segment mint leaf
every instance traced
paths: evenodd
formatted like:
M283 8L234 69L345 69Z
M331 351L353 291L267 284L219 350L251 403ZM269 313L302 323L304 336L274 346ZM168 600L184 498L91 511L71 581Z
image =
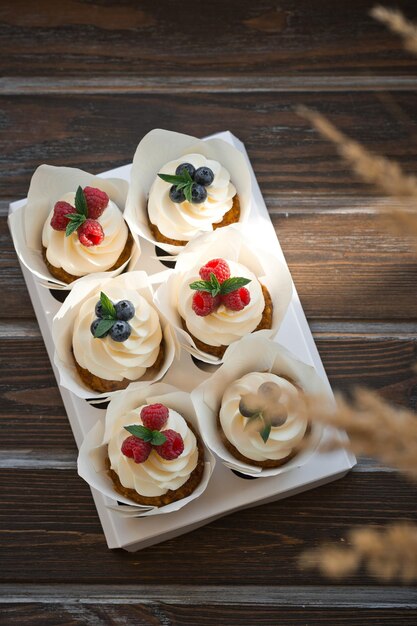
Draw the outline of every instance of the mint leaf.
M192 203L192 187L193 183L191 181L191 183L183 188L184 193L186 200L190 203Z
M94 335L95 338L100 338L102 337L110 330L114 323L114 319L108 320L110 319L101 319L95 330Z
M157 173L158 177L160 177L163 181L176 186L179 184L186 184L189 182L187 178L185 176L181 175L173 175L163 174Z
M167 439L165 435L161 432L157 430L153 430L155 431L152 431L152 435L151 444L156 446L158 445L162 445Z
M196 281L195 281L189 285L190 288L194 290L201 291L205 291L211 293L212 287L211 283L209 281L200 280Z
M259 431L261 436L265 444L267 442L271 431L271 424L267 424Z
M114 305L112 302L104 292L100 292L100 301L103 309L103 313L105 318L113 320L113 321L117 319L116 312Z
M75 207L76 209L78 214L83 215L86 219L88 216L88 209L86 199L83 191L80 185L77 189L75 196Z
M210 275L210 283L212 288L211 291L211 295L214 297L220 293L221 293L221 285L216 276L213 272Z
M248 284L252 280L247 278L239 277L233 277L225 280L220 286L220 294L223 295L230 293Z
M69 236L79 228L85 220L85 217L77 214L77 216L70 220L66 227L65 235L68 237Z
M147 442L151 442L153 435L153 431L147 428L142 425L130 425L128 426L124 426L125 429L134 436L139 438Z

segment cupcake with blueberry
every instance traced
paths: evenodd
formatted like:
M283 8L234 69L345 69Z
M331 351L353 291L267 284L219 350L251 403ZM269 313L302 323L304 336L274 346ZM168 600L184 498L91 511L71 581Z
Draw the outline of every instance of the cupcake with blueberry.
M321 428L309 424L303 401L303 394L319 395L324 403L332 400L329 390L313 367L302 362L281 345L260 333L254 335L249 335L228 348L222 365L213 375L192 392L192 398L205 442L228 466L249 475L260 476L271 476L304 463L314 451L321 436Z
M210 232L237 222L244 222L249 215L251 199L251 183L249 171L244 156L232 145L220 139L201 141L189 136L157 129L145 136L139 145L134 158L131 176L131 181L126 208L126 217L132 230L173 254L178 254L182 246L202 232Z
M190 242L179 256L174 270L168 280L159 287L155 295L155 302L170 324L176 328L183 339L183 345L193 354L211 362L221 360L228 346L249 334L264 330L272 335L277 331L286 311L292 295L292 282L287 267L276 257L254 247L240 227L231 226L199 237Z
M94 394L106 394L123 389L133 382L153 380L162 376L172 361L175 352L170 330L160 318L157 310L153 304L152 293L146 273L137 271L106 279L105 275L86 277L75 286L53 321L53 336L56 347L56 360L61 376L61 383L83 397L90 397Z
M108 444L108 471L116 492L138 504L161 507L190 496L200 484L204 470L204 451L202 442L194 427L177 411L161 403L140 405L126 414L120 415L112 424Z

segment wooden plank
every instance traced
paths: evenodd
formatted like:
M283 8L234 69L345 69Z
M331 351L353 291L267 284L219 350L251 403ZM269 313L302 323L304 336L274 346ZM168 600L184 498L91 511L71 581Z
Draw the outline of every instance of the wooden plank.
M31 175L39 163L73 166L94 172L99 172L130 162L138 142L149 129L164 126L201 137L227 128L244 141L263 192L268 195L279 196L284 193L302 196L337 194L354 195L376 194L374 190L359 182L350 171L337 157L334 147L320 137L295 111L297 105L304 104L328 114L334 123L373 150L399 160L407 171L414 172L417 154L416 127L417 90L412 92L353 92L348 95L339 92L309 93L196 93L191 99L189 94L171 94L79 95L10 96L1 98L0 105L5 122L0 142L0 175L9 182L1 188L1 198L18 198L26 195Z
M215 0L205 5L203 19L199 5L189 0L184 0L180 10L168 0L143 0L139 5L132 0L122 3L80 3L75 0L65 0L52 12L50 0L40 0L35 4L29 0L14 0L1 2L0 74L11 76L131 76L231 76L242 73L251 75L334 74L368 74L372 75L413 74L417 66L417 60L403 49L397 37L388 33L368 15L374 0L339 0L337 12L331 0L321 0L312 4L307 0L281 0L278 6L274 0L233 0L226 3ZM412 19L417 17L414 0L397 0L396 4Z
M120 550L111 551L107 549L89 488L73 470L0 470L0 556L2 564L0 583L32 583L35 570L37 583L122 584L188 584L203 585L207 583L222 585L246 584L251 585L308 585L312 583L311 572L298 571L295 560L302 550L324 541L344 542L349 527L366 524L382 524L415 517L415 491L413 486L388 473L350 474L339 481L287 499L227 516L191 533L137 553L130 554ZM345 584L373 584L363 572L348 578ZM318 576L314 575L315 584L328 584ZM25 568L17 557L17 554L25 554Z
M263 589L257 589L253 605L222 605L219 611L218 604L210 605L206 600L197 605L168 604L161 602L111 605L100 603L77 604L64 601L56 604L8 604L0 607L0 616L3 626L11 626L17 624L21 626L100 626L149 626L153 625L174 626L214 626L242 626L253 623L261 624L265 626L335 626L361 626L365 624L383 626L401 625L406 626L415 626L417 615L416 609L356 609L330 609L302 607L296 608L278 605L264 606L262 602ZM190 587L187 591L190 596L194 595L194 588ZM244 587L239 590L243 596L247 592ZM222 593L228 593L228 589L222 589Z

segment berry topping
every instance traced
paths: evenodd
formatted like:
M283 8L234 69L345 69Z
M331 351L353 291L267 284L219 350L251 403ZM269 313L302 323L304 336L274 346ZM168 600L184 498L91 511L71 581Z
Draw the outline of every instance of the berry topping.
M184 450L184 443L181 435L178 433L170 429L161 432L166 437L166 441L160 445L154 446L154 450L159 454L159 456L166 460L173 460L177 458L181 455Z
M74 208L68 203L64 201L58 201L55 205L53 215L50 222L51 227L55 230L60 231L65 231L67 226L70 222L70 219L65 215L74 213Z
M118 320L128 321L134 317L135 313L135 309L133 303L127 300L123 300L116 303L115 308L116 316Z
M175 186L175 185L171 187L169 192L169 196L172 201L172 202L180 204L186 200L184 192L182 188L179 188Z
M191 188L191 202L195 204L200 204L204 202L207 198L207 192L204 186L199 184L194 183Z
M130 337L131 333L131 327L128 322L124 321L119 321L114 321L114 322L110 330L110 336L113 341L120 342L124 342Z
M258 431L265 444L269 437L272 427L282 426L288 417L288 413L281 401L281 391L280 386L272 382L266 382L260 385L256 393L249 393L242 396L239 403L239 411L243 417L248 418L248 423L253 422L259 422L259 427Z
M219 283L223 283L226 279L230 278L230 269L228 264L225 260L218 258L220 259L213 259L208 262L199 270L199 274L202 279L209 282L211 273L215 275L219 282Z
M249 291L244 287L243 287L222 296L222 303L228 308L235 311L239 311L243 309L250 301L250 295Z
M104 239L104 233L102 228L99 222L93 219L86 219L81 225L78 229L78 237L81 244L87 247L91 247L93 246L100 245Z
M189 174L192 179L194 179L195 172L196 172L195 168L192 164L188 163L181 163L176 169L175 173L178 177L184 174L184 170L186 170Z
M103 325L106 327L102 328L102 327L98 325L104 320L97 318L91 323L90 328L91 334L95 337L103 338L109 334L109 330L108 325Z
M144 406L141 411L140 416L145 427L151 430L161 430L165 425L168 419L169 415L169 409L165 405L158 403Z
M105 313L103 309L103 305L100 299L96 304L95 307L95 314L97 318L103 318L103 316Z
M210 168L203 166L195 170L194 181L200 185L207 186L211 185L214 179L214 173Z
M88 217L92 219L98 219L102 214L108 205L109 201L108 195L104 192L96 188L86 186L83 190L88 210Z
M124 455L129 458L133 458L134 462L141 463L147 460L152 449L151 443L132 435L128 437L124 440L122 445L121 450Z
M196 315L201 316L206 316L215 311L220 303L220 296L215 296L213 297L210 293L201 291L197 291L193 296L192 303L192 308Z

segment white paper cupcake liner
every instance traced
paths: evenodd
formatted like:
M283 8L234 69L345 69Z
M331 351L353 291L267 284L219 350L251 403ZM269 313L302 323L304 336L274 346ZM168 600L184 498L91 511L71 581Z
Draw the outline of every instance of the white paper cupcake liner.
M40 284L51 289L71 290L80 279L68 284L55 278L49 271L42 256L42 231L46 220L54 204L67 193L75 190L79 187L92 186L106 192L110 199L123 211L127 197L128 183L124 180L115 178L103 179L74 168L41 165L36 170L31 180L26 204L13 212L9 216L9 223L16 252L20 260L32 273ZM115 276L121 273L128 265L134 267L140 255L139 241L136 234L132 233L134 244L130 258L121 266L112 272L108 272L109 276Z
M189 394L165 383L154 383L134 389L132 384L125 390L112 398L106 412L105 423L99 421L86 436L79 450L78 463L78 473L90 486L109 498L107 506L124 517L148 516L173 512L178 510L200 496L205 490L207 486L215 465L215 459L212 453L204 446L205 460L205 466L202 480L193 493L185 498L161 507L149 506L142 506L117 492L106 469L107 447L111 434L113 422L121 415L126 414L144 404L161 403L181 414L198 432L200 431L193 404Z
M252 271L262 284L266 286L271 296L273 307L272 327L264 332L271 337L275 336L285 315L292 296L292 280L287 266L280 258L268 252L255 247L246 233L243 225L232 225L213 232L201 235L187 244L183 251L178 257L176 266L166 281L159 286L155 293L155 303L162 314L177 333L181 346L194 356L208 363L220 363L224 360L218 358L199 349L188 332L183 329L181 319L177 307L177 296L179 288L182 283L182 277L197 265L201 266L211 259L216 258L224 258L240 263Z
M135 153L131 173L131 181L126 204L125 217L132 231L174 256L179 254L184 247L156 241L149 227L147 207L148 197L150 188L161 168L168 162L192 153L199 153L210 159L217 160L228 170L239 197L241 214L239 222L245 222L249 215L251 204L251 177L245 158L237 149L220 139L211 139L203 142L194 137L161 129L155 129L150 132L141 140Z
M98 393L93 391L84 384L77 371L72 354L72 345L73 327L81 305L94 293L106 292L106 287L109 283L117 281L117 286L136 291L145 298L148 303L155 308L153 301L153 295L149 279L146 273L142 271L132 271L113 278L107 273L96 274L87 276L79 280L70 293L54 318L52 325L52 334L55 347L54 362L58 369L60 385L73 392L76 396L86 399L105 399L122 392L120 391ZM159 317L163 334L165 351L163 361L159 370L151 380L132 382L130 386L136 388L150 383L163 377L175 358L176 352L175 334L163 318Z
M304 392L326 398L333 403L333 396L314 368L300 361L285 348L267 337L262 330L254 335L250 335L229 347L225 355L223 364L212 376L193 391L191 395L204 441L213 452L230 468L250 476L263 477L275 476L304 465L318 447L323 431L322 427L316 424L312 424L307 446L292 459L280 467L266 469L242 462L235 458L225 446L219 434L217 422L223 396L228 387L246 374L256 372L268 372L289 377L297 383Z

